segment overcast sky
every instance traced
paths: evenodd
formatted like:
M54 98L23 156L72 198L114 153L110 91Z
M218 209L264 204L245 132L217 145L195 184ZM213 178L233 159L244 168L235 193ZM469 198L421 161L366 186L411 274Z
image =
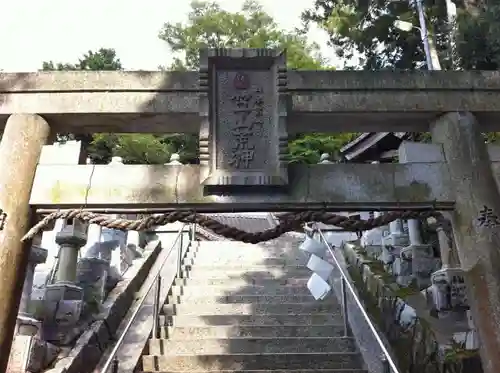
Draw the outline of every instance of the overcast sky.
M0 11L2 18L0 25L1 45L0 66L5 72L20 71L35 71L42 67L42 61L67 62L74 62L88 50L95 50L102 47L114 48L126 69L156 70L159 65L166 65L169 61L169 53L165 43L156 37L164 22L185 20L189 9L190 0L87 0L81 1L55 0L0 0ZM306 8L312 6L313 0L290 1L286 0L261 0L261 3L283 28L290 29L300 24L300 13ZM331 58L331 50L326 47L326 36L320 30L313 30L310 35L311 39L325 46L324 52L325 56ZM244 0L220 0L219 3L227 10L238 10Z

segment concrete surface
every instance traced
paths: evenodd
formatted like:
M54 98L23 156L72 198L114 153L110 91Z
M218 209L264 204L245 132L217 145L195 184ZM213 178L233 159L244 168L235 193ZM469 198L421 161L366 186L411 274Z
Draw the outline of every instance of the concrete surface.
M500 110L497 104L497 93L500 89L500 79L497 71L457 72L440 71L396 72L323 71L288 71L286 92L290 95L290 106L287 123L288 133L337 131L362 132L381 131L426 131L431 121L442 112L453 111L469 111L476 112L481 123L491 130L499 131ZM39 72L0 74L0 123L4 123L10 113L37 113L43 115L57 131L63 129L67 132L75 129L99 132L198 133L200 125L198 93L202 91L198 82L199 72Z
M294 245L278 240L261 245L250 245L232 241L214 242L201 241L198 247L188 253L188 270L184 272L187 277L176 280L168 303L163 306L160 338L151 338L142 360L142 372L188 371L192 372L213 371L279 370L294 371L320 369L333 373L361 373L362 364L354 339L342 335L342 317L339 305L332 296L323 301L314 301L304 283L311 274L304 265L276 266L288 256L297 258L301 255L298 249L301 239L295 238ZM257 279L261 285L255 285L252 279Z
M298 206L323 208L329 204L342 205L342 211L356 211L360 204L370 204L374 206L389 204L419 202L452 202L454 198L454 188L450 183L445 163L411 163L407 164L357 164L355 168L350 164L312 165L290 165L288 170L289 182L288 193L278 194L241 195L225 197L205 194L201 181L203 170L201 166L123 165L114 166L106 165L39 165L35 177L30 204L39 206L80 207L84 199L87 207L96 206L107 207L156 204L164 206L194 208L200 212L212 208L231 208L244 207L249 211L260 210L275 211L280 206Z

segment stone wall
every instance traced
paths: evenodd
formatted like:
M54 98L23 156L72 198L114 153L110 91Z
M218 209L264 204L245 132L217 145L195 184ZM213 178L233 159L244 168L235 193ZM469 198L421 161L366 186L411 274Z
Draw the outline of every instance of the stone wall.
M421 315L408 305L414 296L420 296L420 291L398 285L393 276L387 273L382 262L369 258L365 250L352 243L346 243L340 252L347 263L347 268L370 317L384 335L397 361L398 366L402 373L482 373L478 351L465 350L465 346L450 340L445 342L442 337L435 332L426 315Z

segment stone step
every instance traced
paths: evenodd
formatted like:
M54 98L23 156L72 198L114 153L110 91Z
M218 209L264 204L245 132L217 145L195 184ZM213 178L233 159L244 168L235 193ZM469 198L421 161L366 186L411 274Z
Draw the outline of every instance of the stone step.
M260 244L254 245L250 244L241 246L235 246L233 240L233 246L226 243L222 244L218 241L218 245L210 245L202 244L195 247L193 251L202 252L223 252L228 254L239 253L252 253L256 252L267 253L284 253L298 251L298 248L302 241L298 240L296 245L288 245L287 247L283 247L268 245L264 245Z
M227 288L236 289L250 285L267 286L273 286L296 285L306 287L309 277L305 278L283 278L279 279L263 278L253 278L251 279L241 278L177 278L174 283L174 285L179 286L186 285L191 287L202 286L223 286Z
M163 313L166 315L208 315L273 315L271 314L282 315L310 314L319 313L336 313L340 312L340 306L336 303L309 302L305 303L259 304L244 303L224 304L206 304L202 307L196 304L190 305L191 304L168 305L163 305Z
M273 247L264 247L258 246L254 248L244 249L232 249L225 246L208 248L201 246L196 248L191 249L190 252L205 256L215 255L223 257L237 257L256 256L279 257L286 257L300 254L304 255L303 251L298 248L289 248L283 249L281 248L277 249Z
M282 259L297 257L304 257L308 256L306 253L299 249L276 250L267 248L263 248L247 250L229 250L222 248L216 248L210 249L198 248L189 251L189 255L195 258L203 258L203 259L216 257L221 258L235 259L240 258L284 258Z
M256 244L243 243L239 241L200 241L196 248L200 251L224 251L228 253L233 253L258 251L274 253L297 251L300 245L305 239L305 235L291 240L286 240L289 242L284 242L284 236L280 236L279 240L274 240L263 242Z
M211 371L209 370L205 371L195 370L190 371L190 373L254 373L368 373L368 371L361 369L303 369L299 370L290 369L286 370L215 370ZM152 372L159 373L180 373L183 371L175 370L166 370L158 371L160 370L149 371L141 370L136 373L148 373Z
M196 264L193 268L193 265L184 265L183 268L195 272L195 271L206 272L206 271L213 272L233 272L237 273L258 272L267 272L271 270L279 270L284 274L305 272L306 271L310 271L304 264L284 265L249 264L242 262L240 263L236 261L230 265L226 264L214 264L208 263Z
M266 337L286 338L287 337L336 337L343 336L344 330L343 325L339 323L337 324L309 325L310 326L297 325L282 326L284 325L267 326L222 325L214 326L195 326L173 327L161 327L161 338L168 338L172 340L200 339L205 338L217 338Z
M254 266L258 265L269 266L276 266L281 267L285 266L306 265L308 260L305 256L297 257L280 258L274 257L252 256L232 258L222 257L224 256L191 257L189 254L183 261L183 265L190 266L194 265L199 266L242 266Z
M200 286L196 287L192 286L173 286L171 290L171 295L180 296L216 296L239 295L310 295L309 289L305 286L301 285L281 285L277 284L274 286L270 285L266 286L259 286L249 284L243 287L239 285L231 287L229 286Z
M340 312L335 313L320 313L292 315L288 314L256 315L255 314L249 315L178 315L174 316L160 315L160 325L179 327L216 326L276 326L301 325L306 326L313 325L317 326L325 324L341 324L343 319Z
M183 267L181 272L182 278L203 279L207 279L211 278L218 279L235 279L244 278L249 280L254 279L277 279L298 278L311 277L311 271L306 267L300 267L296 269L285 271L283 267L275 268L264 266L259 267L261 268L249 267L243 267L239 268L229 267L219 267L213 268L205 266L196 267L196 269Z
M261 244L256 244L246 243L238 241L211 241L207 240L205 241L200 241L199 243L199 247L210 248L219 248L223 247L231 249L244 249L261 248Z
M225 295L219 296L217 295L207 296L201 295L173 295L168 297L168 304L211 304L215 303L220 304L249 303L253 304L258 303L276 304L287 303L292 303L317 302L312 295L238 295L240 294L232 295ZM331 302L336 303L337 301L333 297L329 297L321 302Z
M353 338L333 338L329 337L319 338L248 338L189 340L189 343L185 340L149 339L149 355L168 355L168 356L197 354L204 355L211 354L209 355L223 354L234 351L238 353L299 353L354 352L356 351L356 346Z
M233 353L229 354L209 355L160 356L150 355L143 356L143 371L147 372L168 371L180 371L184 372L201 371L205 372L227 370L231 371L240 370L264 370L313 369L359 369L361 366L361 359L359 353L343 353L294 353L290 354L286 353L252 354L239 354Z

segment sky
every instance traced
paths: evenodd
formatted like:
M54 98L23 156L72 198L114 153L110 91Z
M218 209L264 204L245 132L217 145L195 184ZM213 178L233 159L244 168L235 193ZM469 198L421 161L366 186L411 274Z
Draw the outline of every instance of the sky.
M101 48L114 48L126 70L156 70L159 65L166 65L170 62L169 53L166 43L158 38L158 34L165 22L181 22L186 21L190 0L87 0L81 1L55 0L0 0L2 19L0 23L0 35L2 35L2 47L0 57L0 70L7 72L23 72L36 71L41 68L43 61L75 63L84 53ZM300 25L300 15L303 10L312 6L314 0L291 1L287 0L261 0L260 2L268 13L272 15L282 28L291 29ZM323 47L322 53L335 65L331 51L326 45L326 35L318 29L313 29L308 37ZM219 0L222 7L228 10L235 11L240 9L243 0Z

